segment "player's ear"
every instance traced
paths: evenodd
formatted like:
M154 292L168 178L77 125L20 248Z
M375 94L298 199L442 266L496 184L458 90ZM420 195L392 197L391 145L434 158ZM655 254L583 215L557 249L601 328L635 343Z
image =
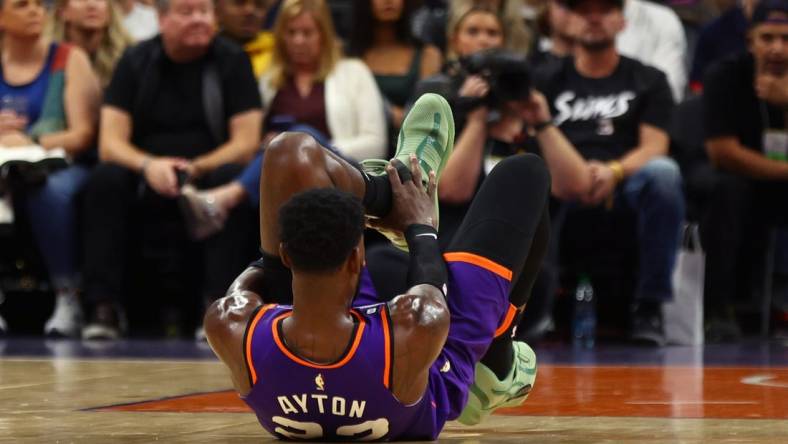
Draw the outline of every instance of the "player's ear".
M363 244L355 247L351 252L346 263L348 270L354 273L359 273L364 264L364 251Z
M292 269L291 262L291 261L286 251L282 242L280 242L279 247L279 255L282 262L287 268Z

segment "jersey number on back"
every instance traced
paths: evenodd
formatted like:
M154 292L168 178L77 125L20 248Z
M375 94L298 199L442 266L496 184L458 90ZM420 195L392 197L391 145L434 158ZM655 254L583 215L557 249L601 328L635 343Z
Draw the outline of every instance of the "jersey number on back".
M369 441L381 439L389 432L389 421L383 417L375 420L367 421L358 424L342 426L337 429L335 434L348 440ZM323 427L319 424L314 422L306 422L296 421L280 416L273 416L272 421L279 426L274 431L289 439L315 439L324 437Z

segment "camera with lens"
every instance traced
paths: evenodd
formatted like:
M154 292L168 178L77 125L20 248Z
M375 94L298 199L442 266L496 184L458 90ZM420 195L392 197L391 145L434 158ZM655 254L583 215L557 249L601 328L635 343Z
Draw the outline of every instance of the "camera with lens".
M510 101L525 100L530 97L531 87L531 79L530 70L525 56L508 50L500 49L491 49L477 52L449 63L446 67L445 73L422 81L419 85L419 93L433 92L444 96L451 104L456 117L463 116L468 112L480 106L486 106L493 112L500 109L505 102ZM489 93L483 97L460 97L458 93L466 78L473 75L479 76L489 84Z

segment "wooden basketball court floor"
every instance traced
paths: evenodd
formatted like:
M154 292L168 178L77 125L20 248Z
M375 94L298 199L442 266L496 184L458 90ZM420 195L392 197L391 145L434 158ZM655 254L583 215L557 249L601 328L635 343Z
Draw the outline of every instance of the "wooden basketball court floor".
M649 349L602 345L593 350L577 350L558 344L535 347L540 364L535 388L523 407L502 412L478 427L466 427L450 422L439 441L473 444L491 442L530 443L577 442L788 443L788 344L752 342L734 346L680 347ZM0 339L0 443L138 443L161 442L192 443L253 443L275 441L258 426L255 418L231 391L227 374L205 345L182 341L125 341L109 344L23 339Z

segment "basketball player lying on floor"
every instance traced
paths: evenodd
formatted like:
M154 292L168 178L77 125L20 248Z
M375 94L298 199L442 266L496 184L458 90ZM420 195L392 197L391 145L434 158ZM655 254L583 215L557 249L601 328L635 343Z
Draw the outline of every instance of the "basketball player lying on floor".
M521 405L530 391L536 376L535 354L527 344L512 340L512 330L525 304L548 242L547 202L550 178L543 160L533 155L518 155L500 162L483 184L448 250L442 255L437 242L436 180L453 148L453 120L447 103L438 95L422 95L404 121L395 158L391 163L369 162L364 167L352 165L302 133L285 133L273 141L265 156L261 184L261 241L264 258L239 275L226 297L213 304L205 316L205 330L213 351L230 368L233 385L267 431L283 439L336 440L436 440L446 421L456 419L465 424L477 424L497 408ZM381 304L365 269L363 235L365 214L390 236L402 232L410 252L409 291ZM289 298L292 290L292 306L270 303ZM516 200L508 197L526 190L527 196Z

